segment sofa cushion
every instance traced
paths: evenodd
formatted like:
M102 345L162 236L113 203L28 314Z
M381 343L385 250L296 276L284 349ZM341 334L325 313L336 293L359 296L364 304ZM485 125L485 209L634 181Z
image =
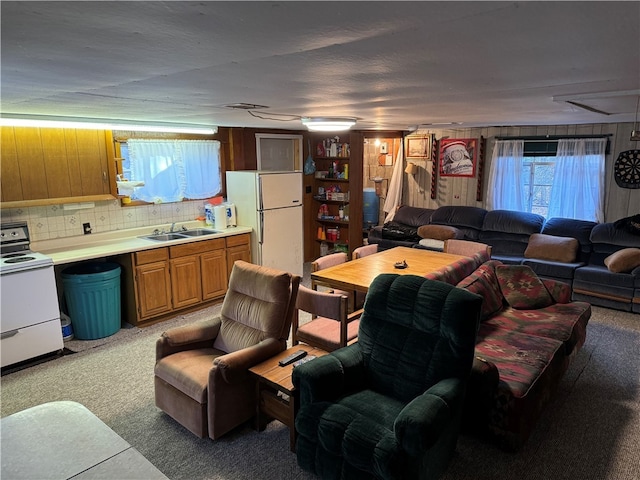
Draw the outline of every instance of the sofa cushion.
M605 258L604 262L609 271L616 273L623 273L630 272L640 265L640 248L626 248L620 250Z
M457 239L463 238L463 234L458 228L444 225L423 225L417 228L418 235L423 239L432 239L444 241L445 240L454 238Z
M430 224L437 225L443 225L454 226L463 232L465 239L473 240L477 240L484 221L487 210L478 207L462 206L442 206L435 210L431 216Z
M544 223L544 217L533 213L504 210L494 210L487 213L479 236L480 241L492 246L492 258L507 259L506 257L523 257L531 234L540 232ZM517 263L515 261L507 263Z
M597 224L596 222L558 217L547 219L540 233L562 237L571 237L577 239L579 243L576 262L586 262L592 249L590 237L591 231Z
M544 278L552 278L564 281L570 283L574 276L576 269L586 264L583 262L575 262L567 263L536 259L524 259L521 263L524 265L530 266L539 277Z
M539 233L535 233L530 236L527 248L524 253L525 258L533 258L552 261L569 263L575 261L579 243L577 239L570 237L565 237L550 235Z
M506 300L513 308L520 309L530 309L545 308L553 303L553 299L546 289L543 283L535 273L529 266L521 265L498 265L496 268L496 273L502 294Z
M632 234L624 229L620 229L615 227L614 223L602 223L597 225L591 230L590 241L594 244L600 244L609 245L609 249L614 248L608 252L611 253L620 248L615 248L615 246L622 247L640 247L640 236ZM595 245L594 248L597 251L607 251L599 248Z
M483 297L483 301L481 315L481 321L485 321L498 312L503 308L503 296L496 276L495 267L502 264L500 262L493 260L485 263L479 267L467 277L458 283L457 287L466 289Z
M396 211L392 220L398 223L401 223L410 226L417 227L428 224L435 209L408 206L406 205L401 205Z
M585 302L573 302L564 304L554 304L542 309L522 310L507 307L499 314L487 319L486 324L510 331L550 338L563 342L566 354L570 355L582 347L586 338L586 328L591 315L591 306Z

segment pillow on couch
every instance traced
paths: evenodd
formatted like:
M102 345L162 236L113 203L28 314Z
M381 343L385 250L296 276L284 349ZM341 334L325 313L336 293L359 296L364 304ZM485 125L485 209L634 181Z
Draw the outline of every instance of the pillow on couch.
M417 232L420 237L424 239L433 239L442 241L453 238L463 238L463 233L458 229L454 227L442 225L423 225L417 228Z
M544 234L536 233L530 236L527 248L524 253L525 258L531 258L558 262L571 263L575 261L579 245L578 239L570 237L563 237Z
M604 263L611 272L618 273L625 273L630 272L637 267L640 266L640 248L623 248L605 258Z
M498 265L496 268L496 273L502 294L510 306L516 309L535 309L544 308L553 304L553 299L547 290L542 281L528 265Z
M501 265L501 262L495 260L484 263L468 276L459 282L456 286L477 294L483 297L481 316L481 321L487 320L503 308L503 298L495 271L496 266Z

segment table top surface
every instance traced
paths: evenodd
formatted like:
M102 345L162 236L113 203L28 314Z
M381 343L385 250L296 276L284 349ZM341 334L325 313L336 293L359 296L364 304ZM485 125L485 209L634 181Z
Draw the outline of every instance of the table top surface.
M425 275L464 258L463 256L415 248L401 247L389 249L311 273L311 279L318 283L342 290L352 290L366 292L376 276L385 273L408 275L409 274L421 276ZM396 263L404 261L408 264L406 268L401 269L394 267Z
M283 367L279 366L278 362L289 355L300 350L304 350L308 352L307 354L319 357L329 353L321 349L304 344L298 344L263 362L249 369L250 372L257 376L260 380L268 383L287 394L291 394L294 390L292 379L293 363Z

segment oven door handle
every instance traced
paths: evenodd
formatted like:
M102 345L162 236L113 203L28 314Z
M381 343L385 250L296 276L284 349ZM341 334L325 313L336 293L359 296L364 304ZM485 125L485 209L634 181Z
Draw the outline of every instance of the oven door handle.
M4 340L5 339L10 338L16 335L20 332L20 329L17 329L1 333L0 336L0 340Z

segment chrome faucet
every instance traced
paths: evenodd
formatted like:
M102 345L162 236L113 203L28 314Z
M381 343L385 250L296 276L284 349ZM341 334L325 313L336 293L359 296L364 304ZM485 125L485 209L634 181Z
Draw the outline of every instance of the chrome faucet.
M174 222L171 224L170 231L172 234L174 231L174 227L175 229L176 222Z

